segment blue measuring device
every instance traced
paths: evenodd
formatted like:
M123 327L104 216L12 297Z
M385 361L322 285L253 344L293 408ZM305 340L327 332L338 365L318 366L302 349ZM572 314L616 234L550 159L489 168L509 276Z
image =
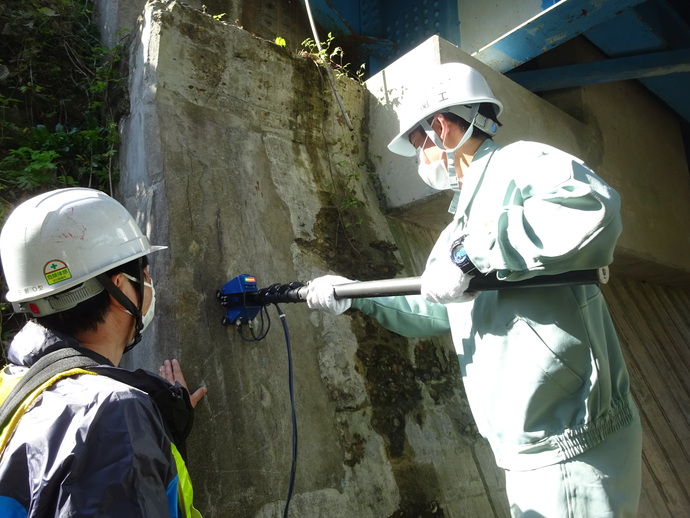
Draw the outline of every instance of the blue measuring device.
M228 308L222 322L224 325L233 324L241 325L246 324L254 320L264 306L259 299L257 285L255 276L248 274L241 274L224 284L216 294L223 307Z

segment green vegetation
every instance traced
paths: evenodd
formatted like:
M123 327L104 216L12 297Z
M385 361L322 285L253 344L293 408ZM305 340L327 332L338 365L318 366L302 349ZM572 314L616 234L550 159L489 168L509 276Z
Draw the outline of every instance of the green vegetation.
M0 5L0 25L3 29L3 36L0 40L0 220L17 201L39 191L72 185L80 185L109 190L118 176L112 164L118 141L115 115L112 111L114 92L121 94L118 66L122 55L122 48L106 49L99 43L95 29L91 22L91 2L77 2L70 0L9 0Z
M124 46L108 49L100 44L92 19L92 2L68 0L6 0L0 4L0 124L0 225L14 205L35 194L64 186L86 186L112 192L112 186L119 178L114 162L118 142L116 105L125 105L125 88L119 73ZM7 339L9 307L0 301L2 339ZM5 284L3 279L0 283L0 298L4 300Z
M335 71L338 78L345 76L357 80L361 85L364 81L365 71L365 63L361 64L356 71L350 70L351 63L345 63L344 52L341 46L336 46L331 50L335 37L329 31L326 42L320 42L321 50L313 39L309 38L305 39L301 44L304 49L299 53L304 57L308 57L321 65L328 66Z
M225 17L227 13L220 13L222 14L211 15L213 19L217 21L221 21L223 17ZM208 11L208 7L205 5L201 5L201 9L204 14L209 14Z

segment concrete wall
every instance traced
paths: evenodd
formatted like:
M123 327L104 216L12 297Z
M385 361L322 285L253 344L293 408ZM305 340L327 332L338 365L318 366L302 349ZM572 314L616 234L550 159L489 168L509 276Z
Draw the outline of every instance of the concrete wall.
M458 0L458 15L460 22L461 42L460 46L465 53L472 54L511 31L516 27L542 13L544 1L540 0L494 0L490 2L474 2L466 0Z
M417 274L435 235L383 216L366 156L367 131L363 124L367 91L354 81L338 81L355 130L349 132L316 63L180 3L149 3L135 35L130 62L130 114L122 125L122 197L151 235L152 242L170 247L153 255L152 273L158 294L157 318L144 340L126 362L155 370L162 358L179 357L191 387L204 383L210 392L199 408L189 448L197 505L206 517L282 516L291 463L291 432L286 343L274 308L268 308L273 327L264 341L244 342L236 329L220 325L224 312L214 294L221 285L240 273L255 274L260 286L296 280L305 281L332 271L359 280ZM477 435L463 395L454 351L446 339L408 340L387 332L355 311L336 317L309 311L305 304L284 305L291 338L297 418L300 443L291 515L304 517L461 516L507 516L502 473L496 470L487 445Z
M313 38L306 13L300 2L296 0L187 0L183 3L189 7L200 10L226 23L232 24L270 40L280 37L286 40L287 47L296 51L301 48L301 42L308 38ZM95 0L95 17L100 29L101 39L105 45L111 47L122 41L126 41L137 32L138 20L148 0ZM319 38L325 40L325 34Z

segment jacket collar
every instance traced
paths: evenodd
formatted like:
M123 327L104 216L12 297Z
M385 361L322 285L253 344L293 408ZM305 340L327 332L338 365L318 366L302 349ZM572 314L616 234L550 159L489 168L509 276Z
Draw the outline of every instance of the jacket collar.
M77 340L70 336L54 332L44 327L32 319L26 323L13 339L7 351L7 358L10 363L29 367L44 355L61 348L70 347L82 350L84 354L104 365L113 365L110 361L101 355L83 347Z

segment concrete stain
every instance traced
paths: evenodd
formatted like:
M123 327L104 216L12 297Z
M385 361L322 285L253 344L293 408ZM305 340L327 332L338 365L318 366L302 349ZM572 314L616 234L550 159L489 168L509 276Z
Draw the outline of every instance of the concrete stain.
M446 516L441 506L435 501L430 502L411 504L405 507L405 509L400 509L393 513L389 518L440 518Z
M304 250L318 255L336 273L354 280L371 280L395 277L402 268L394 253L398 249L392 244L377 240L374 231L365 223L357 225L347 223L357 216L348 210L340 210L333 206L324 204L317 215L317 219L313 232L316 237L312 239L298 238L294 241Z
M353 313L351 326L359 344L356 354L358 370L366 380L366 387L372 407L372 427L385 438L389 455L394 458L405 455L405 424L407 419L412 419L421 427L424 423L424 406L429 403L423 403L422 386L435 404L443 404L457 397L457 390L460 383L457 361L445 348L428 340L417 341L413 352L414 358L406 357L407 339L385 330L372 319L360 313Z

